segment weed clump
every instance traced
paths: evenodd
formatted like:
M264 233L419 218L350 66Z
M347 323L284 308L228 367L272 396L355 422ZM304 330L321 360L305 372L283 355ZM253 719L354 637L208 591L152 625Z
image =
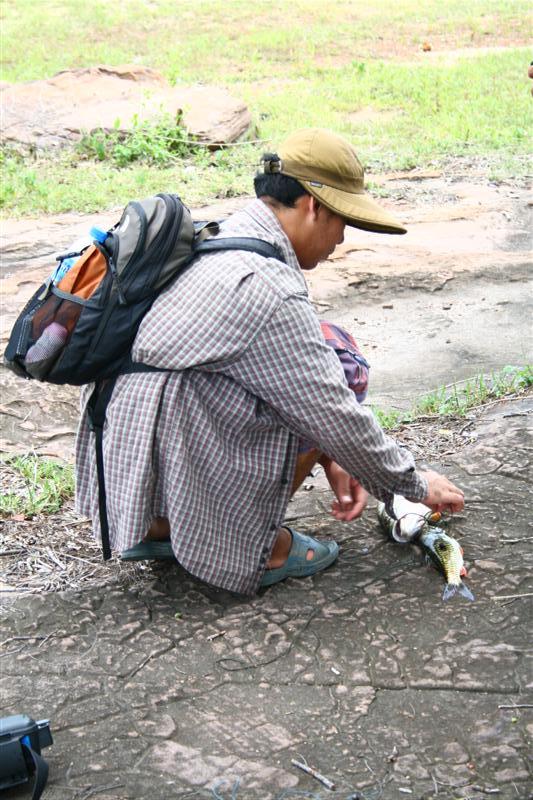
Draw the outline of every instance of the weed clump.
M109 161L118 167L125 167L135 162L143 162L165 166L171 165L195 152L198 146L186 131L182 121L182 115L178 114L174 119L171 115L163 115L154 121L140 121L138 115L134 115L132 128L129 132L120 129L120 119L115 121L113 131L97 130L84 134L76 149L80 157L100 161Z
M28 518L44 513L51 514L60 510L64 503L73 496L75 483L73 467L34 455L23 455L3 460L4 471L3 490L0 496L0 516L5 517L20 514Z
M501 371L487 375L478 375L464 382L440 387L420 398L409 411L372 407L373 412L381 426L387 430L392 430L426 416L442 417L462 416L491 402L513 395L520 395L533 386L533 365L526 365L522 367L506 366Z

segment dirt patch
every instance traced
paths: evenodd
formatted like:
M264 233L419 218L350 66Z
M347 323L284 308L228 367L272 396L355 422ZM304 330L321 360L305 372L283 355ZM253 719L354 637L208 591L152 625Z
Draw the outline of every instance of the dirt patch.
M522 19L509 24L508 33L504 37L497 29L497 20L487 21L485 30L474 29L468 26L448 32L437 31L428 23L413 23L408 29L394 28L394 36L388 36L386 30L382 36L368 37L361 41L350 40L338 42L335 54L319 56L315 59L316 66L327 68L342 68L356 61L375 58L388 61L412 62L417 64L430 62L435 65L447 65L452 64L463 58L475 58L479 56L506 53L521 47L529 47L530 43L527 32L524 32ZM496 30L490 30L493 24Z

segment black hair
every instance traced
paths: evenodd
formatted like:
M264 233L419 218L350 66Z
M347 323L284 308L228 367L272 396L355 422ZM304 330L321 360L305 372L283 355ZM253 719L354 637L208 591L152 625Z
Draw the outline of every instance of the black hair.
M296 179L277 172L271 173L258 172L254 179L254 187L257 198L267 196L272 198L284 206L293 208L297 199L302 196L310 194Z

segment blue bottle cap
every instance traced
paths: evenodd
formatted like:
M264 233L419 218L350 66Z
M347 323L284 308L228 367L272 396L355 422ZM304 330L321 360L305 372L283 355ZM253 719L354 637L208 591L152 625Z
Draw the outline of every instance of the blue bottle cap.
M92 239L97 241L100 243L104 243L107 237L107 232L103 231L97 227L91 227L89 232Z

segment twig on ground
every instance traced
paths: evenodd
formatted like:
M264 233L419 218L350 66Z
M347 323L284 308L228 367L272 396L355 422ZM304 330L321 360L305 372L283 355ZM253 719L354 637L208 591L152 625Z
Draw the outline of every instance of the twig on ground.
M95 555L95 559L94 561L84 558L79 557L69 553L64 553L63 556L67 558L73 559L93 566L100 561L101 557L99 555Z
M474 424L475 420L475 417L474 419L470 419L464 426L463 425L459 431L459 435L461 435L470 427Z
M296 767L307 773L320 782L330 790L334 790L336 785L334 783L319 772L306 764L300 762L295 759L291 759L291 764Z
M173 649L174 649L175 645L173 642L172 644L165 648L160 650L155 650L151 652L148 656L144 658L138 666L134 668L128 673L119 677L129 680L137 674L153 659L163 655ZM178 671L182 672L183 671L173 667Z
M118 788L123 787L125 783L119 782L107 785L103 785L95 787L94 788L90 787L86 790L83 790L82 794L78 795L75 795L74 800L88 800L92 795Z
M516 709L533 708L533 704L502 704L497 706L500 709Z
M533 592L528 593L518 594L513 595L495 596L491 598L493 601L500 600L521 599L522 598L533 597Z
M434 782L441 786L443 786L454 789L461 788L468 786L468 781L460 783L449 783L438 780L433 776L433 778Z
M522 542L529 541L533 541L533 537L525 537L513 539L502 537L502 542L509 544L521 543Z
M24 635L22 636L14 636L9 638L5 640L0 643L0 647L2 647L9 643L14 641L35 640L46 640L51 635L45 636L39 636Z
M54 638L57 634L53 632L44 637L38 637L42 640L38 646L38 648L41 648L50 638Z
M60 567L60 569L65 570L66 568L65 564L62 563L56 555L52 549L53 548L48 547L46 550L49 556L56 565Z

